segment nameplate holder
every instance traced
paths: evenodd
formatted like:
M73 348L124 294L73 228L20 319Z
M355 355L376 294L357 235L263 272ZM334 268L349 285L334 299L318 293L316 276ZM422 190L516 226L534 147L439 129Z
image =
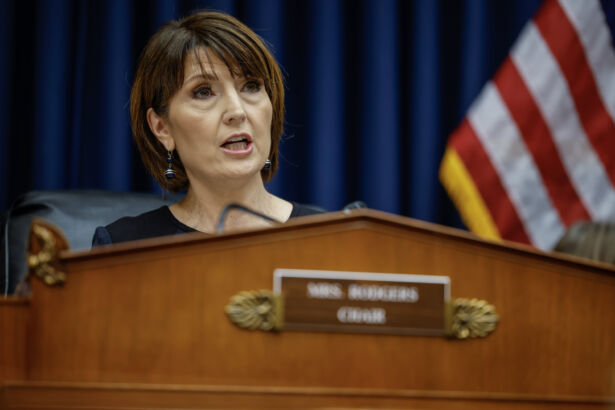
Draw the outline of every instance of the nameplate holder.
M443 276L335 271L286 269L276 269L274 273L273 293L281 297L284 308L283 330L389 334L442 336L446 334L445 323L445 314L447 303L450 298L450 278Z

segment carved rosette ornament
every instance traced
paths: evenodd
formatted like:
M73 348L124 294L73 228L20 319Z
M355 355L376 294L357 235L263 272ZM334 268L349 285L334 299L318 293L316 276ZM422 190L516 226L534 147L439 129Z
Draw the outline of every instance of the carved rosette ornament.
M488 303L484 300L458 298L450 301L447 306L446 325L446 330L448 335L455 338L461 339L481 337L485 337L495 329L499 318L495 310L494 306Z
M63 284L66 280L66 274L59 269L58 255L61 250L68 249L68 242L58 229L51 224L38 219L33 221L30 229L27 261L29 269L29 277L34 275L50 286Z
M283 322L283 303L281 297L268 290L261 290L257 291L243 291L231 297L230 301L225 310L231 322L239 327L251 330L276 331L281 329Z

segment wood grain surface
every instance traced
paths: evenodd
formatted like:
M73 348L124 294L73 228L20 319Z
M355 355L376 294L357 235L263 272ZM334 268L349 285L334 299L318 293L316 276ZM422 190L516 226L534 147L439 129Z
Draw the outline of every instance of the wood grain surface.
M259 386L155 385L123 384L35 383L9 383L5 388L10 408L21 409L47 409L51 408L74 409L92 408L99 409L158 409L162 408L185 409L205 408L264 409L347 409L351 408L374 409L449 409L453 410L472 409L499 409L508 410L521 409L562 410L611 409L615 403L599 399L591 399L569 396L547 398L518 394L514 395L439 391L408 391L377 389L298 388Z
M23 298L4 298L0 297L0 381L9 380L24 380L26 376L27 364L27 335L29 311L29 299Z
M78 408L69 397L80 397L88 403L100 403L101 408L137 407L188 408L203 400L204 407L231 408L295 408L354 407L431 409L436 408L611 408L615 402L615 268L559 255L551 255L520 246L482 241L466 233L369 210L307 217L273 228L209 237L198 234L150 240L86 252L64 252L61 257L68 279L64 287L48 287L36 280L32 282L25 372L4 373L6 405L42 408L55 396L61 408ZM482 298L494 305L501 319L494 333L484 339L456 340L435 337L297 332L266 333L239 329L230 323L223 311L231 296L243 290L271 289L275 268L314 269L450 276L452 297ZM0 330L6 329L7 304L0 304ZM22 384L7 383L22 376ZM137 385L143 388L118 388Z

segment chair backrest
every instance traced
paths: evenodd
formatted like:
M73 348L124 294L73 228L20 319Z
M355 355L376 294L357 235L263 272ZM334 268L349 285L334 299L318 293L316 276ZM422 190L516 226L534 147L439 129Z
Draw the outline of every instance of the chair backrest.
M123 216L134 216L149 210L177 202L182 196L147 193L132 193L97 190L60 190L58 191L32 191L20 196L1 217L0 260L0 295L7 295L13 293L17 284L23 279L26 273L26 247L31 221L36 217L44 219L58 226L66 236L71 249L86 249L90 248L95 227L106 225Z
M558 242L553 250L607 263L615 264L615 221L582 221L574 224L569 228Z

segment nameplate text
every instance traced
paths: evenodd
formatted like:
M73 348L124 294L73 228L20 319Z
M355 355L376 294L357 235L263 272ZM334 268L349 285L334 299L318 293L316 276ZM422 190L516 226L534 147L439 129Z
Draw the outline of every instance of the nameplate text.
M274 292L280 294L284 301L284 330L356 332L400 334L441 335L445 334L445 305L450 296L450 282L447 276L354 272L287 269L276 269L274 273Z

